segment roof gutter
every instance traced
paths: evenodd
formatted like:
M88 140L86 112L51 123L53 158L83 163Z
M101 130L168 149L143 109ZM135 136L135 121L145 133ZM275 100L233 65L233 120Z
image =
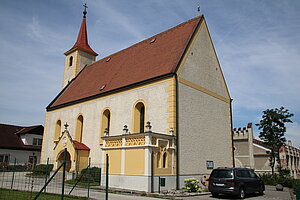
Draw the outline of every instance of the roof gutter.
M146 84L151 82L160 80L174 76L176 73L171 72L157 77L152 78L136 83L131 84L123 87L118 88L105 92L91 96L84 98L61 104L56 106L51 106L58 98L61 94L67 87L67 85L63 90L63 91L59 93L55 99L48 105L46 109L47 111L51 111L68 106L77 104L83 102L101 97L118 92L132 88Z

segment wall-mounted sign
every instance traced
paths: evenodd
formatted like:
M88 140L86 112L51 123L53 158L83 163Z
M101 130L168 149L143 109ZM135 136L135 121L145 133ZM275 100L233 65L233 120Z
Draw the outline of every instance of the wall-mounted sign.
M214 167L214 161L206 161L207 170L208 169L213 169Z

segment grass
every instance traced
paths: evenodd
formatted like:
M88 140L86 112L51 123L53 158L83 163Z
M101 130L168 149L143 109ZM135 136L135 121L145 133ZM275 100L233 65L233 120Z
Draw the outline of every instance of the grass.
M19 199L26 200L33 199L37 194L37 192L31 192L33 193L26 191L10 190L6 189L0 189L0 200L12 200ZM61 196L57 194L42 193L39 197L38 199L45 200L56 200L61 199ZM86 200L89 198L83 197L78 197L65 195L64 198L66 200L71 200L75 199L82 200Z
M28 173L24 176L28 177L39 178L45 178L46 175L44 174ZM49 175L48 176L49 178Z
M86 182L80 182L80 180L77 184L77 186L82 186L87 187L88 185L88 183ZM65 183L67 184L74 185L76 184L76 180L67 180ZM99 186L100 185L98 181L98 183L96 182L93 182L89 183L89 186Z

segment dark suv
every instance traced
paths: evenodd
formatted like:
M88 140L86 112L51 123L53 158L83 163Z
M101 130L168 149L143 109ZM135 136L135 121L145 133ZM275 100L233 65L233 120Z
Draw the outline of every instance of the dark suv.
M263 181L251 170L247 168L217 168L212 171L209 180L209 184L208 188L212 195L212 196L216 197L220 194L224 194L237 195L239 198L244 199L246 193L253 193L257 192L262 195L265 188Z

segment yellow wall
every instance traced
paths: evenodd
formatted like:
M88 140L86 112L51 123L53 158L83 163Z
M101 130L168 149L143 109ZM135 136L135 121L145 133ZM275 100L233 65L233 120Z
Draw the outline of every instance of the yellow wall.
M77 153L78 158L77 161L77 168L78 166L77 170L80 171L86 168L87 168L89 160L89 150L78 150Z
M126 149L125 152L125 175L144 175L145 161L145 153L144 149Z
M109 155L109 174L119 174L117 175L121 174L121 150L109 150L104 153Z
M167 162L167 168L162 168L162 167L161 163L157 163L159 162L158 157L158 152L155 151L153 157L153 170L154 176L165 175L172 175L172 152L170 151L168 151ZM160 159L161 161L162 159L162 155L164 154L161 154ZM175 173L175 169L174 167L174 171Z

